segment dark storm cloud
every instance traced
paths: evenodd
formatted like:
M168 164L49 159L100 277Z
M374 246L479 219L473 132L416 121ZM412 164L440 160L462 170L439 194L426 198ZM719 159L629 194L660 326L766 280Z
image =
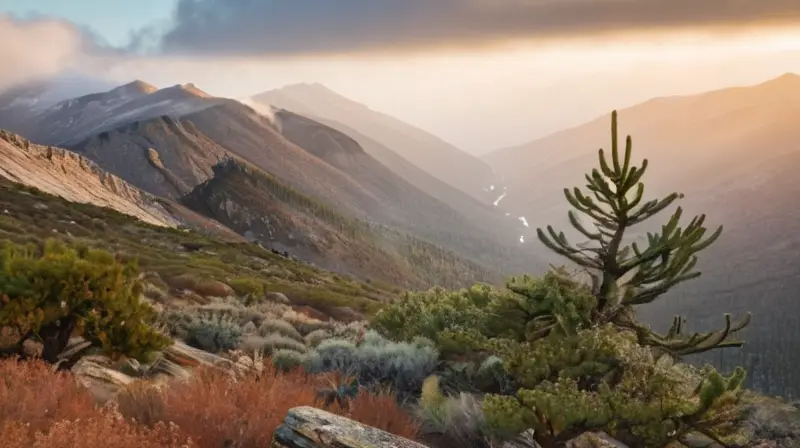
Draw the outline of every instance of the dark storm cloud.
M162 37L161 46L167 52L225 55L244 55L343 52L437 45L459 46L517 37L545 37L589 34L613 31L722 25L746 25L769 20L800 21L800 0L180 0L175 13L175 26Z

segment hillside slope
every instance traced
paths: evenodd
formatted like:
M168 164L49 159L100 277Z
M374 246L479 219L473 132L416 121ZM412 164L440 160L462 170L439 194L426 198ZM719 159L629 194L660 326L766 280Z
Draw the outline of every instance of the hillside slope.
M412 288L426 288L435 284L462 287L475 280L494 282L499 280L499 275L488 271L453 254L403 234L346 217L330 206L281 183L277 178L244 162L228 159L214 167L214 176L198 186L182 200L185 205L228 226L249 238L260 241L273 248L332 271L365 279L375 279Z
M755 86L725 89L692 96L659 98L619 111L620 135L632 135L637 158L648 158L652 165L648 175L650 190L661 193L677 186L689 196L709 195L742 172L746 171L762 157L783 154L796 151L800 130L793 121L800 109L800 76L789 74ZM529 214L547 215L552 212L551 207L563 197L560 193L565 179L580 181L582 174L596 163L598 147L609 148L609 130L610 116L603 116L593 121L520 146L498 150L484 157L503 176L511 192L504 201L508 206Z
M147 281L162 292L157 299L167 306L179 306L187 300L201 300L205 294L218 294L221 285L226 291L231 289L219 283L238 285L235 290L241 297L254 287L263 287L266 291L284 293L291 305L306 313L310 306L318 312L359 313L370 314L379 308L380 303L397 298L397 289L374 282L370 284L355 281L275 254L255 244L204 234L151 225L111 209L66 200L0 177L0 240L11 240L21 244L53 238L75 244L108 250L123 258L135 258Z
M407 182L425 192L466 216L469 220L485 229L493 231L497 235L502 235L506 237L517 233L526 234L517 223L502 218L497 209L487 203L467 194L459 189L448 184L410 162L388 147L350 127L334 120L317 117L313 119L354 139L366 152ZM496 195L486 195L486 197L494 199ZM275 111L270 112L274 115Z
M73 202L88 203L103 207L108 207L155 225L175 227L178 223L157 199L98 167L95 163L81 156L60 148L46 147L33 144L19 136L0 130L0 176L66 199Z
M490 167L482 161L464 152L433 135L390 116L373 110L366 106L348 99L319 84L297 84L265 92L252 96L250 100L266 105L271 105L316 119L335 120L382 144L425 171L453 186L481 200L485 199L482 188L494 181L494 176ZM388 162L379 158L380 162Z
M545 266L537 256L518 246L516 234L499 233L501 214L498 220L475 220L405 181L364 151L352 138L313 120L288 112L278 113L271 119L238 102L230 101L183 117L211 139L237 156L274 175L282 182L306 194L334 205L344 214L360 220L392 226L478 262L491 270L510 272L541 269Z
M514 273L546 267L536 256L519 247L518 236L520 225L493 210L457 196L455 205L465 204L466 213L414 186L370 155L351 137L316 121L287 112L267 117L234 100L211 97L189 84L159 90L139 80L105 92L60 102L41 113L30 135L39 141L69 143L68 147L95 161L103 168L153 194L174 199L185 195L210 176L212 166L223 159L233 157L246 161L278 178L280 182L316 199L335 206L340 213L356 220L388 226L477 262L488 270Z
M210 177L212 173L211 167L231 154L196 129L189 123L181 123L167 116L149 120L134 122L92 137L71 147L71 149L93 160L107 170L151 193L170 198L178 198L188 193L198 184Z

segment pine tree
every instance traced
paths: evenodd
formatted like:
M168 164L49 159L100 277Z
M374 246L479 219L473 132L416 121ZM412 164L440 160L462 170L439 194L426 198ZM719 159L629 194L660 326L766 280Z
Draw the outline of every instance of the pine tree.
M635 321L634 306L650 303L678 284L698 277L701 273L694 270L697 260L696 254L716 241L722 232L722 226L706 237L705 215L696 216L684 227L679 226L683 210L678 208L659 233L647 233L647 247L641 247L635 242L628 245L624 242L626 231L661 212L684 196L675 192L663 198L643 202L644 185L641 181L648 166L646 158L639 167L631 165L632 141L630 135L626 139L626 146L622 159L618 146L617 115L615 110L612 114L612 144L610 165L603 150L599 149L599 166L586 175L588 194L577 188L563 190L570 205L593 221L594 230L583 225L574 210L569 211L569 219L572 226L589 240L588 244L571 245L563 232L557 232L549 225L545 231L537 229L539 240L549 248L587 270L592 278L592 290L597 299L593 320L597 322L610 322L636 332L640 343L661 349L673 355L683 355L702 352L721 347L741 346L744 342L730 338L733 334L746 326L751 318L749 313L738 322L732 322L729 314L725 316L725 328L707 333L683 334L685 319L677 315L667 335L658 335L648 327Z

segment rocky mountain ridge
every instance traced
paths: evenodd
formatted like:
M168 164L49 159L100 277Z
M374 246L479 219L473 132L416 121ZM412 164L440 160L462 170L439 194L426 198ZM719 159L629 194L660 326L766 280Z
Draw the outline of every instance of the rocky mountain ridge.
M0 129L0 158L3 162L0 166L0 175L10 180L56 195L73 202L89 203L103 207L108 207L155 225L176 227L178 222L155 196L140 190L116 176L105 171L89 159L61 148L32 144L27 139Z

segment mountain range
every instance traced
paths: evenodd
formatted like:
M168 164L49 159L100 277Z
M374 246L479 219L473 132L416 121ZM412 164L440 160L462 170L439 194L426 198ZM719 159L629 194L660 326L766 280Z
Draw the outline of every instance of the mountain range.
M374 157L388 166L395 166L398 161L395 156L399 154L409 162L436 178L477 198L484 200L483 188L497 180L488 164L431 134L383 113L375 111L364 105L351 100L319 84L292 84L277 90L266 91L247 98L248 102L268 106L276 106L314 119L346 133L351 130L359 134L352 136ZM413 167L398 167L403 177L412 182L420 176Z
M563 188L582 185L583 175L596 165L597 148L609 148L609 115L516 147L496 150L479 159L422 130L346 98L319 84L298 84L237 100L215 97L188 83L160 89L140 80L117 87L81 81L67 88L39 82L0 93L0 128L7 129L0 140L0 176L78 202L109 207L158 226L196 228L237 241L251 240L336 273L416 289L437 284L457 288L478 281L497 283L510 274L543 272L548 263L564 263L535 242L533 229L549 224L568 229ZM800 192L795 174L800 168L800 128L795 123L800 107L800 76L788 74L761 84L680 97L659 98L619 111L621 133L632 135L636 162L646 157L651 163L646 179L646 196L662 196L677 190L687 195L681 203L688 213L707 213L710 226L725 224L723 237L700 257L701 278L681 286L659 303L639 309L642 316L657 327L671 314L691 314L696 328L719 327L724 312L754 312L745 349L701 359L727 367L743 363L752 371L751 385L765 392L800 397L800 376L787 370L787 362L776 362L800 337L791 309L800 286L800 242L794 230L800 211L794 200Z
M519 226L503 217L490 206L453 187L443 187L456 206L438 199L410 182L366 152L357 141L343 133L307 117L283 110L263 114L236 100L212 97L189 83L160 89L139 80L108 90L65 100L37 111L23 128L8 126L37 144L62 146L96 163L99 167L150 194L179 202L191 196L190 204L210 217L222 219L227 226L260 239L267 245L286 247L287 241L273 234L254 231L219 214L220 204L200 204L198 197L211 198L194 189L230 187L230 170L216 171L227 179L215 179L215 166L234 159L237 166L250 166L248 173L267 172L281 188L318 202L371 230L371 239L379 234L379 242L402 259L411 244L455 265L462 273L440 274L462 280L450 285L465 285L476 279L498 279L501 272L526 270L530 266L544 267L542 260L520 248L513 236ZM336 266L339 271L364 276L374 274L375 269L364 270L341 260L334 262L333 252L321 257L319 244L314 252L294 247L308 258L326 267ZM267 213L264 203L278 204L273 198L257 198L259 190L238 198L238 208L252 208L254 203L260 206L251 213ZM417 274L395 275L380 279L407 285L422 286L435 284L435 279L422 281ZM311 236L328 231L319 219L308 219L303 227ZM365 254L365 249L350 241L352 253ZM281 212L273 207L270 216L277 217ZM304 239L295 233L293 243ZM389 244L388 240L406 242Z

